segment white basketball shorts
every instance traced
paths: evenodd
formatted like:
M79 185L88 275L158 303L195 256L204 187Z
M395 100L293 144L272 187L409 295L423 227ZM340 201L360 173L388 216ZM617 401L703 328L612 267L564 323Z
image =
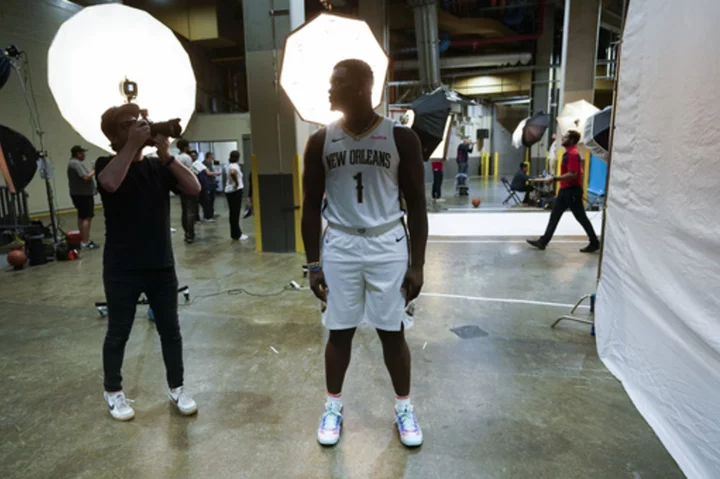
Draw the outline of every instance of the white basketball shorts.
M400 331L404 323L405 328L411 327L411 319L405 314L405 297L401 290L403 281L408 267L408 239L404 225L399 221L397 226L377 236L350 233L328 226L324 236L322 246L322 264L328 289L328 299L322 322L329 330L342 330L358 327L364 322L377 329L389 331Z

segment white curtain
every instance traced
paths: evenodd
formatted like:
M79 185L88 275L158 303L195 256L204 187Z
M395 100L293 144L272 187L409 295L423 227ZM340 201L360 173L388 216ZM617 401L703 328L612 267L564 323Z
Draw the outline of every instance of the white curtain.
M720 478L720 22L720 0L631 0L622 49L619 93L610 182L604 259L596 314L598 349L603 362L621 381L637 407L689 478Z

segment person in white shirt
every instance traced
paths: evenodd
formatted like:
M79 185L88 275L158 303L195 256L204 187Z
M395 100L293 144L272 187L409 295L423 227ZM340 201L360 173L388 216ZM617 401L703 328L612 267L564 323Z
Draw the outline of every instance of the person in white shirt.
M189 195L181 193L180 198L182 211L181 215L182 219L182 225L184 232L184 240L187 244L191 244L195 238L195 233L194 228L197 217L198 195ZM188 142L181 138L177 143L177 148L181 151L176 160L181 164L192 171L193 160L190 155L190 147Z
M197 176L202 188L200 196L199 202L203 209L203 220L209 222L215 222L214 214L211 210L209 190L215 187L215 177L219 174L209 170L207 166L203 160L197 159L192 164L192 170ZM194 156L197 158L197 154Z
M227 170L227 182L225 188L225 194L228 202L231 237L235 241L248 239L247 235L243 234L240 225L240 214L242 206L243 191L244 187L242 170L239 165L240 155L239 151L231 151L229 158L229 164Z

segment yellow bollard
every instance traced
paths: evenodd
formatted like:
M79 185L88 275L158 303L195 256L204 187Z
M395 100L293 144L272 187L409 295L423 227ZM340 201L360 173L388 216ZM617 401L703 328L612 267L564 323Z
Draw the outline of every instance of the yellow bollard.
M301 226L303 193L302 188L302 156L298 154L293 156L293 170L292 174L293 182L293 199L296 209L294 210L295 238L295 245L296 253L303 254L305 253L304 244L301 232L302 230Z
M550 168L549 163L549 151L546 151L545 166L545 171L548 172L549 172Z
M560 148L557 153L556 172L555 176L560 176L561 172L561 166L562 160L564 153L564 149ZM559 182L555 182L555 194L557 195L559 191Z
M256 155L253 154L250 159L251 163L252 193L252 202L254 226L254 230L256 242L256 252L263 252L262 245L261 214L259 192L260 187L259 183L258 166L258 161Z
M485 178L489 177L489 173L490 167L489 169L490 163L490 154L489 152L485 152L484 154L483 152L483 167L482 174Z
M494 162L494 167L493 176L497 179L499 176L499 153L495 151Z

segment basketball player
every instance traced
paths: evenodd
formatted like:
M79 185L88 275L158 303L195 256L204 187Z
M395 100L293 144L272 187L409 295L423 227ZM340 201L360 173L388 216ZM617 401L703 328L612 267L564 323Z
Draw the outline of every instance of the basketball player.
M323 324L330 330L325 352L327 399L318 432L318 441L324 445L334 445L339 441L343 415L341 394L344 377L350 361L352 339L357 328L364 320L376 329L382 344L384 359L396 394L395 417L400 439L408 447L421 446L423 437L410 400L410 354L404 335L407 304L419 295L423 282L423 270L428 230L424 185L424 169L419 139L413 131L374 113L371 100L373 73L369 66L360 60L346 60L337 64L331 77L330 102L333 109L344 113L344 118L316 132L308 141L305 154L302 231L310 273L310 284L314 293L324 304ZM407 205L409 238L404 225L401 194ZM328 227L321 239L321 213L328 222Z

